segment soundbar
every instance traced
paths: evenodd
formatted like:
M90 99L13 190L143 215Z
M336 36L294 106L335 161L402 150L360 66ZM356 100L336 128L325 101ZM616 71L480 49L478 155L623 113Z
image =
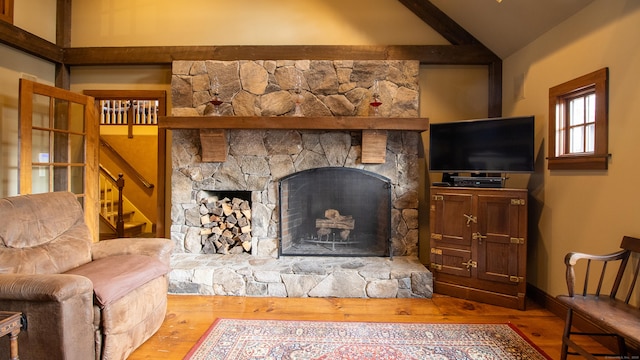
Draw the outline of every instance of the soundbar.
M504 187L505 178L501 177L475 177L457 176L452 177L453 181L453 186L458 187L465 187L488 188L500 188Z

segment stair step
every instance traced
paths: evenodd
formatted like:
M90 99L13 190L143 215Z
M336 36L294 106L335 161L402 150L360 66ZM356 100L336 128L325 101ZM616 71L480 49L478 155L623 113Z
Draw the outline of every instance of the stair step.
M124 226L125 237L131 237L136 236L142 233L146 225L146 222L126 222L125 221Z
M117 211L113 211L109 212L102 212L103 216L114 221L118 220L117 219L118 213ZM123 213L123 217L125 220L125 222L129 219L134 215L135 211L124 211Z
M146 225L146 222L125 222L124 225L125 230L130 229L137 227L141 227Z
M125 222L124 225L124 237L140 237L140 235L144 233L146 222ZM99 239L104 240L117 238L117 235L114 233L101 233Z

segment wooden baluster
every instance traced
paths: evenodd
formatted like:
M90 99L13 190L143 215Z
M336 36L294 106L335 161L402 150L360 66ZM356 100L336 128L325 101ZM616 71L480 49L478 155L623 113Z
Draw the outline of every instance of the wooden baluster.
M116 228L117 236L120 238L124 237L124 229L123 206L123 191L125 180L124 182L123 174L119 172L118 177L116 184L118 188L118 212L116 224Z

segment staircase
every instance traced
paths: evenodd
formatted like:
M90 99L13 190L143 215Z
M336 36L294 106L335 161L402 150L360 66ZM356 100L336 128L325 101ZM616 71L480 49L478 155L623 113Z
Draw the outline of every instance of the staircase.
M128 201L120 196L121 188L118 187L118 180L123 178L121 174L117 180L107 170L101 167L100 176L100 240L112 239L119 237L142 237L145 231L148 222L136 219L136 211L127 206ZM122 212L123 230L121 235L118 234L118 212L120 207L122 207Z

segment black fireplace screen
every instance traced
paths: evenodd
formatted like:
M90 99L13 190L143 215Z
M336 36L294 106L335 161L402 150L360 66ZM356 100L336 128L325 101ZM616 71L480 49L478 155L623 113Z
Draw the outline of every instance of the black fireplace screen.
M391 184L389 178L364 170L340 167L327 167L307 170L292 174L280 180L279 184L280 204L280 239L279 254L286 256L390 256L391 196Z

